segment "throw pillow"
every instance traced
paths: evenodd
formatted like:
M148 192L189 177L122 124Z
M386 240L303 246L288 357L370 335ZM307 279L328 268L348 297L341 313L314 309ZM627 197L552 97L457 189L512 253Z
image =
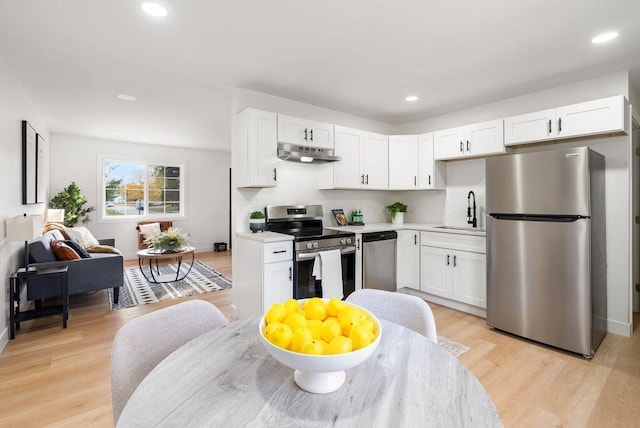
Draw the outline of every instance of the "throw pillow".
M63 241L58 241L65 244L75 251L81 258L91 258L90 254L77 242L72 240L61 240Z
M86 248L87 253L109 253L121 255L123 254L117 249L111 246L107 245L98 245Z
M51 247L57 260L62 261L72 260L76 260L81 258L73 249L61 241L51 241Z
M140 231L143 235L143 238L146 239L150 237L158 234L161 233L160 224L157 222L153 223L145 224L139 224L138 226Z
M74 240L80 244L84 248L86 248L94 246L99 245L98 241L91 233L86 227L78 227L66 228L65 230L70 239Z

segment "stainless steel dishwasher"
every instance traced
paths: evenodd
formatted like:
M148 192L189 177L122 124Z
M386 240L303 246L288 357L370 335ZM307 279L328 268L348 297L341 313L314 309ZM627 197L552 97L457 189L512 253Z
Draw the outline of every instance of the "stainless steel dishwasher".
M362 280L363 288L387 290L388 291L396 291L396 254L397 232L393 231L386 231L382 232L362 233L363 250L362 255Z

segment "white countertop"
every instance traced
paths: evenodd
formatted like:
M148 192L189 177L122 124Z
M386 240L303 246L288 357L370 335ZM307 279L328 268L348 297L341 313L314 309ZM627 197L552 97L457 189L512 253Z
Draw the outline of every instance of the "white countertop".
M246 239L267 243L270 242L293 241L294 237L293 235L290 235L273 232L266 231L266 232L253 233L249 232L237 232L235 237Z
M334 230L338 230L356 233L365 233L395 230L414 230L447 233L481 236L486 236L486 230L475 228L477 229L461 227L461 229L446 229L440 228L441 224L406 223L402 225L397 225L390 223L373 223L362 226L331 226L326 228Z

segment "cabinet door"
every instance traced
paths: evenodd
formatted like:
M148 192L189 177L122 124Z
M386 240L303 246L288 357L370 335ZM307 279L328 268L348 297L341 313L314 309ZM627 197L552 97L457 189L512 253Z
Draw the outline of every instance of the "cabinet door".
M449 250L436 247L425 246L421 246L420 251L420 290L425 292L444 297L452 298L451 271L450 267L452 262L451 251Z
M263 314L267 311L272 304L280 302L281 303L293 297L293 261L287 261L285 262L263 264L263 293L262 306Z
M417 169L418 165L417 158L417 136L413 135L404 135L402 136L389 136L389 189L400 190L411 190L417 188Z
M333 149L334 147L334 125L330 124L312 121L308 121L307 128L307 139L306 143L310 146Z
M418 135L418 174L417 189L433 189L435 180L434 173L433 141L433 133Z
M467 252L453 252L452 273L452 299L486 309L486 256L482 254Z
M306 144L305 133L308 139L308 133L307 120L279 114L277 116L277 140L282 143L295 144L299 145Z
M477 155L505 153L504 143L503 120L497 120L495 121L489 121L466 126L466 136L465 147L468 155Z
M591 135L606 132L611 132L624 131L625 127L624 96L613 97L586 102L563 107L557 109L558 125L558 136L563 137L569 137L583 135Z
M250 168L250 174L255 174L250 181L262 184L266 186L274 186L276 183L276 175L275 173L277 158L276 123L276 114L258 111L252 111L252 122L250 140L254 142L253 147L249 150L254 150L255 154L251 157L254 159L254 166Z
M362 147L362 172L364 175L364 187L368 189L384 190L389 188L389 162L388 139L386 135L364 132L364 141Z
M406 287L418 290L420 289L420 251L419 232L412 230L398 230L397 249L397 260L396 264L397 268L397 288Z
M362 187L364 182L364 174L361 173L361 149L363 142L363 135L362 131L343 127L335 126L335 155L340 156L341 160L333 163L333 187L338 188L358 189Z
M504 119L504 132L505 146L524 143L546 140L555 137L557 124L556 119L556 109L552 109L515 116Z
M464 157L466 153L466 141L462 141L466 138L464 126L445 130L438 131L434 133L434 159L437 160L452 159Z

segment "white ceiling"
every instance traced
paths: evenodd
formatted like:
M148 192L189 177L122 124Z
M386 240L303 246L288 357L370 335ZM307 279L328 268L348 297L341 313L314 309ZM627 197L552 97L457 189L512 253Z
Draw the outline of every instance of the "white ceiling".
M43 117L51 132L148 143L229 150L230 88L242 87L394 124L399 124L629 68L636 86L640 88L640 1L636 0L457 0L330 0L316 1L294 0L160 0L171 11L165 19L152 19L140 11L138 0L0 0L0 53ZM618 30L621 37L606 46L593 46L590 41L597 33ZM137 96L135 103L117 100L118 93ZM413 93L421 98L413 104L403 99Z

